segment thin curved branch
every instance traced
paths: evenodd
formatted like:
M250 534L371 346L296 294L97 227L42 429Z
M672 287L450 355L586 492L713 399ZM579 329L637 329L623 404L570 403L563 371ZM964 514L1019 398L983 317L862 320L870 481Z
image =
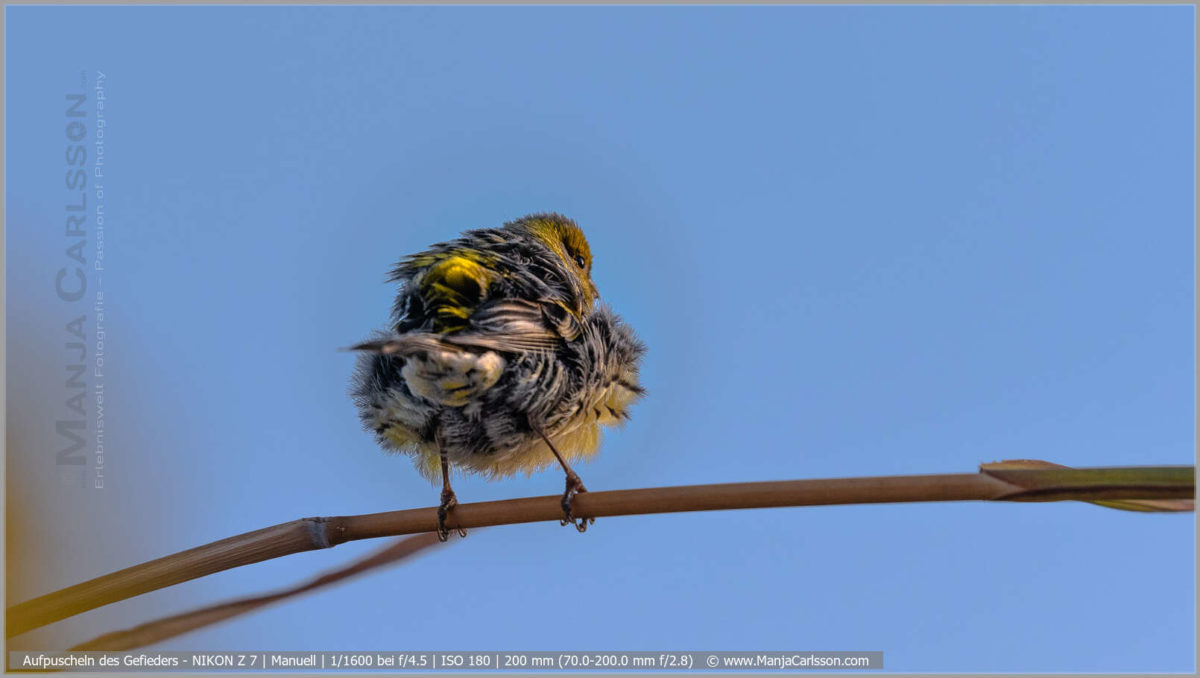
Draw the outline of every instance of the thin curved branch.
M220 604L212 605L148 622L132 628L108 633L72 647L67 651L125 651L153 644L248 613L264 607L332 585L378 568L393 565L423 551L441 545L435 534L422 534L404 538L338 569L320 575L300 584L266 594L241 598Z
M774 481L589 492L575 497L572 513L582 518L693 511L825 505L982 500L991 501L1042 501L1185 500L1194 498L1194 467L1141 467L1084 469L1027 467L1032 462L1020 462L1013 468L1003 462L986 466L978 473ZM363 515L300 519L221 540L103 576L11 606L6 611L8 638L98 607L214 573L294 553L330 547L350 541L431 532L437 530L437 509L432 507ZM468 528L558 520L562 514L559 495L459 505L453 510L448 526Z

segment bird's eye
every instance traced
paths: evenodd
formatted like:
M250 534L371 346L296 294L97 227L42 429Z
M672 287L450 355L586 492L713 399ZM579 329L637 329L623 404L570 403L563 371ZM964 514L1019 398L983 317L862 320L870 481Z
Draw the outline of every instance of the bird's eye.
M574 258L575 263L582 269L586 269L586 261L582 255L575 255Z

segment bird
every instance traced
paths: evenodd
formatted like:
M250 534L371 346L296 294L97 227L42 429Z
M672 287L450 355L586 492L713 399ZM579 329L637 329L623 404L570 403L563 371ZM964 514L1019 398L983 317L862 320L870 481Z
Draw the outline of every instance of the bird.
M558 463L566 476L560 523L584 532L595 518L577 519L572 513L572 498L588 490L570 464L592 457L600 447L603 428L619 426L630 418L632 406L646 394L638 373L646 348L631 327L603 301L592 279L592 253L584 233L574 221L558 213L534 213L495 227L463 231L458 237L399 260L387 280L399 285L387 329L350 348L360 351L351 390L361 421L385 450L411 455L420 474L435 484L440 476L442 488L438 513L438 539L448 540L447 520L458 501L450 483L452 472L473 473L495 481L524 471L527 475Z

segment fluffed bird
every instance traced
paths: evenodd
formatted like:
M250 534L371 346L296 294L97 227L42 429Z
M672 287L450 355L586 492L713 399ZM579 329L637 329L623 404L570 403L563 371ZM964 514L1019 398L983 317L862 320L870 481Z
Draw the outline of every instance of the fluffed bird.
M384 448L411 455L423 477L442 481L438 535L444 541L449 537L445 521L458 501L450 483L451 470L480 474L493 479L540 470L557 462L566 474L562 525L573 524L581 533L593 519L575 519L571 511L572 497L588 490L570 464L598 452L602 428L623 423L644 391L639 381L639 363L646 349L629 326L602 302L591 278L592 258L588 241L575 222L557 213L533 214L495 228L468 230L455 239L399 260L388 281L401 284L391 314L391 330L352 348L361 351L352 391L362 420Z

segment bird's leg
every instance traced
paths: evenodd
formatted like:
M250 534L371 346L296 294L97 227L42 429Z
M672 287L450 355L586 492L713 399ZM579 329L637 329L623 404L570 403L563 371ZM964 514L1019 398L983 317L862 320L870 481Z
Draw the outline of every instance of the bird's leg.
M566 475L566 488L561 502L564 518L560 520L560 525L573 524L579 532L585 532L589 524L594 524L594 518L586 518L576 519L572 514L571 507L573 498L578 494L588 492L578 474L573 471L546 434L539 428L534 428L546 443L562 467Z
M448 540L449 532L446 527L446 521L449 511L457 505L457 498L451 487L449 477L449 463L444 449L440 454L440 461L443 483L443 487L441 495L441 503L438 509L438 520L439 524L437 533L439 541L444 542ZM460 537L465 537L467 533L462 527L458 527L457 531Z

